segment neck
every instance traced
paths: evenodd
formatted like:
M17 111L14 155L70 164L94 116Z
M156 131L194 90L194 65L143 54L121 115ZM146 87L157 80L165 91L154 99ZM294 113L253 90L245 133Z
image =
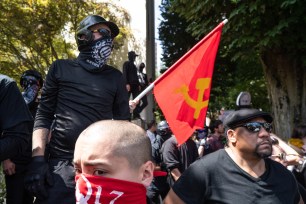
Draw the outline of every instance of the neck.
M225 150L235 163L242 169L253 177L257 178L261 176L266 170L265 163L264 159L258 157L254 155L250 155L243 152L238 151L237 149L231 146L230 147L226 147Z

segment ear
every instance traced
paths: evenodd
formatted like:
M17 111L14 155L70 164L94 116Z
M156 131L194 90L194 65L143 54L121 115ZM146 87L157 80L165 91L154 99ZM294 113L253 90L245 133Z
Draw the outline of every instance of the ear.
M234 130L230 129L227 131L227 135L229 143L234 144L237 142L236 134Z
M154 164L152 161L147 161L146 163L142 165L141 170L141 175L142 173L141 178L142 176L141 181L141 183L146 187L148 187L151 183L153 179L153 173L155 165Z

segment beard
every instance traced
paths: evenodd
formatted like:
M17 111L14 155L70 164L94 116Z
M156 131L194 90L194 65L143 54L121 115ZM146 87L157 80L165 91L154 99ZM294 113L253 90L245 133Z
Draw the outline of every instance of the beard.
M267 158L271 156L272 154L272 145L271 141L264 141L262 142L257 144L255 150L255 154L260 158ZM267 147L262 147L264 145Z

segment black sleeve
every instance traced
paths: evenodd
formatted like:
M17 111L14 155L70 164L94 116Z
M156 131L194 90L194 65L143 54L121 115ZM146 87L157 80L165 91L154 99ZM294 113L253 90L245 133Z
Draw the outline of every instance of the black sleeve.
M128 93L126 89L124 81L123 76L121 76L118 82L118 86L116 95L114 100L113 109L113 119L120 120L129 120L130 118L130 113L128 97Z
M32 121L33 119L31 113L30 113L26 104L15 82L13 81L9 78L3 78L5 79L1 79L0 84L1 82L0 91L0 130L4 130L12 127L24 121Z
M125 84L130 84L129 77L128 78L129 70L129 64L127 60L123 65L123 76Z
M2 75L0 78L0 138L0 159L1 161L12 157L24 151L30 141L31 137L31 126L33 119L23 98L15 82L11 79Z
M53 121L57 102L58 86L57 82L56 67L56 63L54 62L51 66L46 77L45 83L42 89L41 99L38 108L35 119L34 128L34 129L45 128L49 129Z
M149 84L147 76L147 74L144 74L145 85L148 86Z
M160 151L160 147L157 141L155 140L153 144L152 145L152 157L154 161L156 164L160 164L162 162L161 160Z
M163 144L162 153L163 162L166 166L167 169L171 170L175 168L181 169L180 168L180 160L178 148L176 143L171 141L171 138Z
M9 158L12 158L19 154L23 153L30 142L31 138L31 122L21 122L15 126L7 129L3 130L0 143L0 161L2 161Z
M186 204L205 203L205 199L204 199L208 192L209 191L208 186L209 181L208 177L205 177L209 174L205 174L201 173L204 172L208 171L204 167L198 159L197 161L192 164L181 176L174 184L172 188L173 190L181 200L183 200Z

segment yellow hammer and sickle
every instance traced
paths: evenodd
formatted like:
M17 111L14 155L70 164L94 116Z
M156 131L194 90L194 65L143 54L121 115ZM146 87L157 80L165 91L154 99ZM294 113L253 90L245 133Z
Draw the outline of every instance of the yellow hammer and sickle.
M209 88L210 80L212 79L208 78L198 78L196 84L196 88L198 91L198 95L197 100L195 100L190 97L188 93L189 92L189 88L185 85L181 86L181 87L176 89L175 92L176 93L180 93L183 95L184 99L188 105L194 109L195 109L194 115L194 119L198 119L200 115L200 112L203 108L208 106L208 100L202 101L204 94L205 90Z

